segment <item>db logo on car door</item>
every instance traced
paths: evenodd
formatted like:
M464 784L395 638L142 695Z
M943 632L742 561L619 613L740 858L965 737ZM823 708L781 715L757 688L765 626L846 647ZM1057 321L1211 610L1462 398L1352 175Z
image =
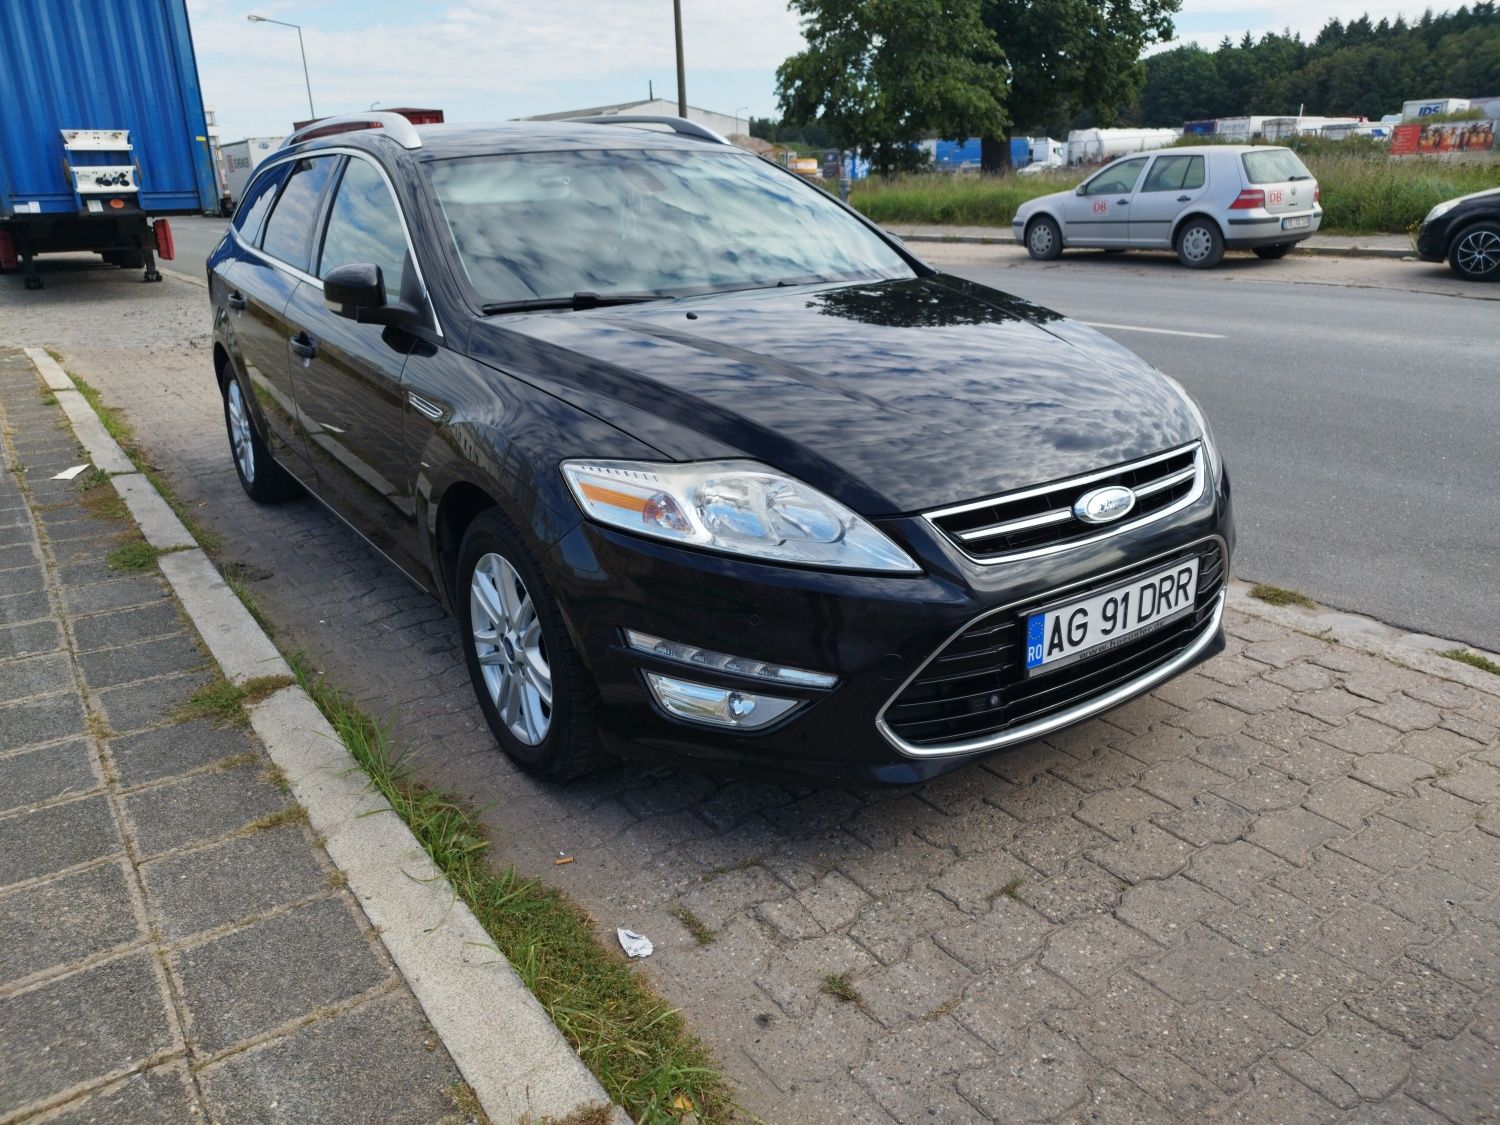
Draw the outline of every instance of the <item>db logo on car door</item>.
M1093 202L1092 207L1092 212L1097 215L1107 214L1109 210L1109 204L1107 200L1098 200Z
M1267 204L1283 204L1285 196L1283 190L1271 190L1267 192Z

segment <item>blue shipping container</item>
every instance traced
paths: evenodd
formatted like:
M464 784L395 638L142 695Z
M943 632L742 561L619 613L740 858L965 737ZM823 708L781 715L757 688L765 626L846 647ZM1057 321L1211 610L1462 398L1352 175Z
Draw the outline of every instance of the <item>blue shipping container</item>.
M981 161L981 141L976 138L959 142L940 140L934 143L934 162L937 168L950 170L967 166L978 166Z
M55 250L128 251L126 257L152 249L139 234L148 217L217 211L218 192L185 0L0 0L0 210L0 264ZM93 165L118 169L114 177L92 185L76 171ZM65 130L106 131L69 144L62 135ZM114 198L108 198L108 183L121 185ZM120 242L127 227L135 234Z
M1013 167L1024 167L1030 163L1030 143L1028 138L1012 138L1010 142L1010 161Z

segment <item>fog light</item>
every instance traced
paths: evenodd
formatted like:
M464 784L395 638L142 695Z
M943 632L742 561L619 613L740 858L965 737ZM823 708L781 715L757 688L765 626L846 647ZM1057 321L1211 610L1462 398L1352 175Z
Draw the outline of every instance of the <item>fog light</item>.
M686 720L739 729L754 729L765 726L784 716L798 705L799 701L692 682L647 672L646 679L651 691L662 708L675 717Z
M677 642L669 641L650 635L631 630L624 630L627 643L633 649L689 664L771 682L802 687L830 688L838 684L837 675L810 671L747 658L733 656Z

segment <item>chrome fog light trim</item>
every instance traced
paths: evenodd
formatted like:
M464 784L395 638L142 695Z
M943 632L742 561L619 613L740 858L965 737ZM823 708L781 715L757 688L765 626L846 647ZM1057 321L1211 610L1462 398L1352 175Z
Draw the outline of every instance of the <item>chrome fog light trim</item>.
M752 659L734 656L664 639L628 629L624 631L627 643L632 649L695 666L770 682L800 687L831 688L837 684L839 678L832 674L810 671Z

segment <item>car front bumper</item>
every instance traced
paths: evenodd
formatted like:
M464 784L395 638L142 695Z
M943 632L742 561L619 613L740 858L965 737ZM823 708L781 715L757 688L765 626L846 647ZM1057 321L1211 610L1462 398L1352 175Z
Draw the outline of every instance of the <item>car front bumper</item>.
M1227 577L1234 536L1227 475L1187 509L1099 542L1043 557L988 566L967 558L920 516L878 522L924 567L921 577L883 577L784 567L679 548L584 522L557 543L547 561L571 636L598 688L597 717L606 748L624 756L765 776L860 783L915 784L1003 747L1035 738L1123 703L1222 649L1218 604L1184 651L1111 690L1071 702L1042 722L1021 722L981 749L914 749L892 734L880 717L902 688L947 642L980 617L1015 615L1060 593L1085 592L1183 549L1206 543L1220 550ZM757 732L693 724L665 714L645 684L648 672L802 702L789 716ZM724 673L635 650L624 641L626 629L723 653L839 677L833 689L794 688Z

